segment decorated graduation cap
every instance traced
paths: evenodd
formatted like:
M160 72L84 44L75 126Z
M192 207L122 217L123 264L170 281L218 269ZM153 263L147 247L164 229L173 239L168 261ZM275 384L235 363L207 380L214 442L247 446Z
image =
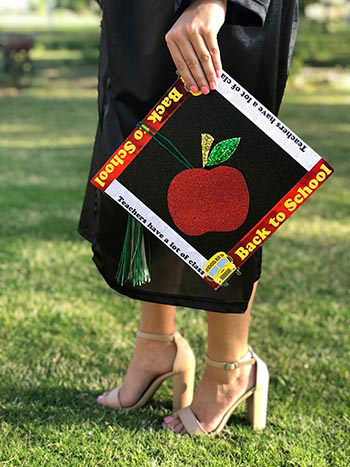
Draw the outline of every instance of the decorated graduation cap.
M127 280L139 285L152 279L149 269L150 252L144 234L146 228L166 245L215 290L228 285L231 276L240 273L239 268L324 182L334 172L330 165L228 74L223 71L216 90L205 96L200 93L191 93L180 77L171 87L91 180L95 187L106 193L129 213L124 244L116 276L120 284Z

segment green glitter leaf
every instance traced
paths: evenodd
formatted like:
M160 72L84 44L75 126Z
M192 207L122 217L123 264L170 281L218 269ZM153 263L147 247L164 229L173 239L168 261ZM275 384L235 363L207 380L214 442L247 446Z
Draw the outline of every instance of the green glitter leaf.
M210 166L222 163L229 159L233 154L236 150L238 146L240 141L240 137L224 140L215 145L209 155L208 161L206 166Z

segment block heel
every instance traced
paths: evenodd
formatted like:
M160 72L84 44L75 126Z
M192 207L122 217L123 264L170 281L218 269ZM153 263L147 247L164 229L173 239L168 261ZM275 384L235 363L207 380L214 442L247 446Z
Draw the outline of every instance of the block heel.
M255 431L260 431L264 429L266 425L268 396L269 374L265 363L261 361L261 363L257 370L259 373L257 376L257 382L256 387L253 393L247 400L247 413L248 419L250 423Z
M173 376L173 399L172 406L173 412L192 403L194 390L195 371L195 367L191 365L191 367Z

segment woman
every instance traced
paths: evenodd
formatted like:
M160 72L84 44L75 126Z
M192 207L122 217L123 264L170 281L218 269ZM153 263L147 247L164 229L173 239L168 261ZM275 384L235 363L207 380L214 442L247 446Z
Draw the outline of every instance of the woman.
M94 262L110 287L132 298L141 300L141 318L134 351L123 384L99 397L97 401L106 406L132 410L144 404L165 377L174 376L173 413L164 419L164 426L180 434L215 434L221 431L235 407L246 398L249 402L251 422L256 429L265 427L268 374L266 366L248 346L249 319L261 268L261 248L241 268L242 275L233 277L228 287L215 292L155 237L150 238L152 280L148 284L136 286L126 282L121 286L115 278L125 232L127 213L112 200L88 183L78 231L92 243ZM103 0L102 11L98 96L99 121L89 178L91 178L175 80L176 68L192 91L201 90L204 95L215 89L222 67L276 115L283 95L295 41L298 12L297 0L198 0L190 1L154 0L149 2L136 0L122 1ZM193 396L194 356L185 338L175 331L174 321L176 305L207 310L208 338L205 370Z

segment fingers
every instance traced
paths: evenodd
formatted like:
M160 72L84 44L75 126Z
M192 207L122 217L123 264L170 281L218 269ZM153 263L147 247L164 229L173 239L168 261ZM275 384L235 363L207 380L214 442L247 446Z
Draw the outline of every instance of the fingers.
M205 94L216 87L216 79L220 77L221 67L221 61L217 37L220 29L225 22L226 8L227 5L226 0L214 0L206 2L192 2L184 11L166 35L165 39L178 71L190 89L195 93L195 87L199 88Z
M221 67L221 62L218 44L215 34L211 32L205 33L204 36L193 30L187 30L186 34L182 34L179 30L170 31L166 36L166 40L170 53L179 73L183 78L187 86L195 93L199 88L204 94L208 94L210 89L212 90L216 89L217 79L220 75Z
M195 34L192 38L192 43L202 69L203 70L210 89L214 90L216 86L216 71L215 64L218 70L219 68L216 61L214 66L213 56L209 48L208 48L204 37L200 35ZM213 45L212 50L215 50L214 55L215 57L217 48L216 50Z
M221 73L222 67L220 52L217 37L214 33L210 32L209 32L203 36L208 50L211 56L212 62L215 72L216 77L219 78Z
M183 77L188 87L192 85L198 87L206 95L209 91L209 84L206 78L205 72L201 64L201 62L195 50L193 42L189 41L187 37L180 37L176 39L176 44L181 54L182 58L182 63L180 63L181 68L185 73L185 75L189 75L194 78L194 82L189 85L186 79L182 74L182 70L178 70ZM204 56L204 52L202 55Z
M198 90L196 81L187 65L185 60L181 53L181 52L175 41L167 39L167 44L171 55L177 69L180 74L184 80L188 88L193 92L197 92Z

